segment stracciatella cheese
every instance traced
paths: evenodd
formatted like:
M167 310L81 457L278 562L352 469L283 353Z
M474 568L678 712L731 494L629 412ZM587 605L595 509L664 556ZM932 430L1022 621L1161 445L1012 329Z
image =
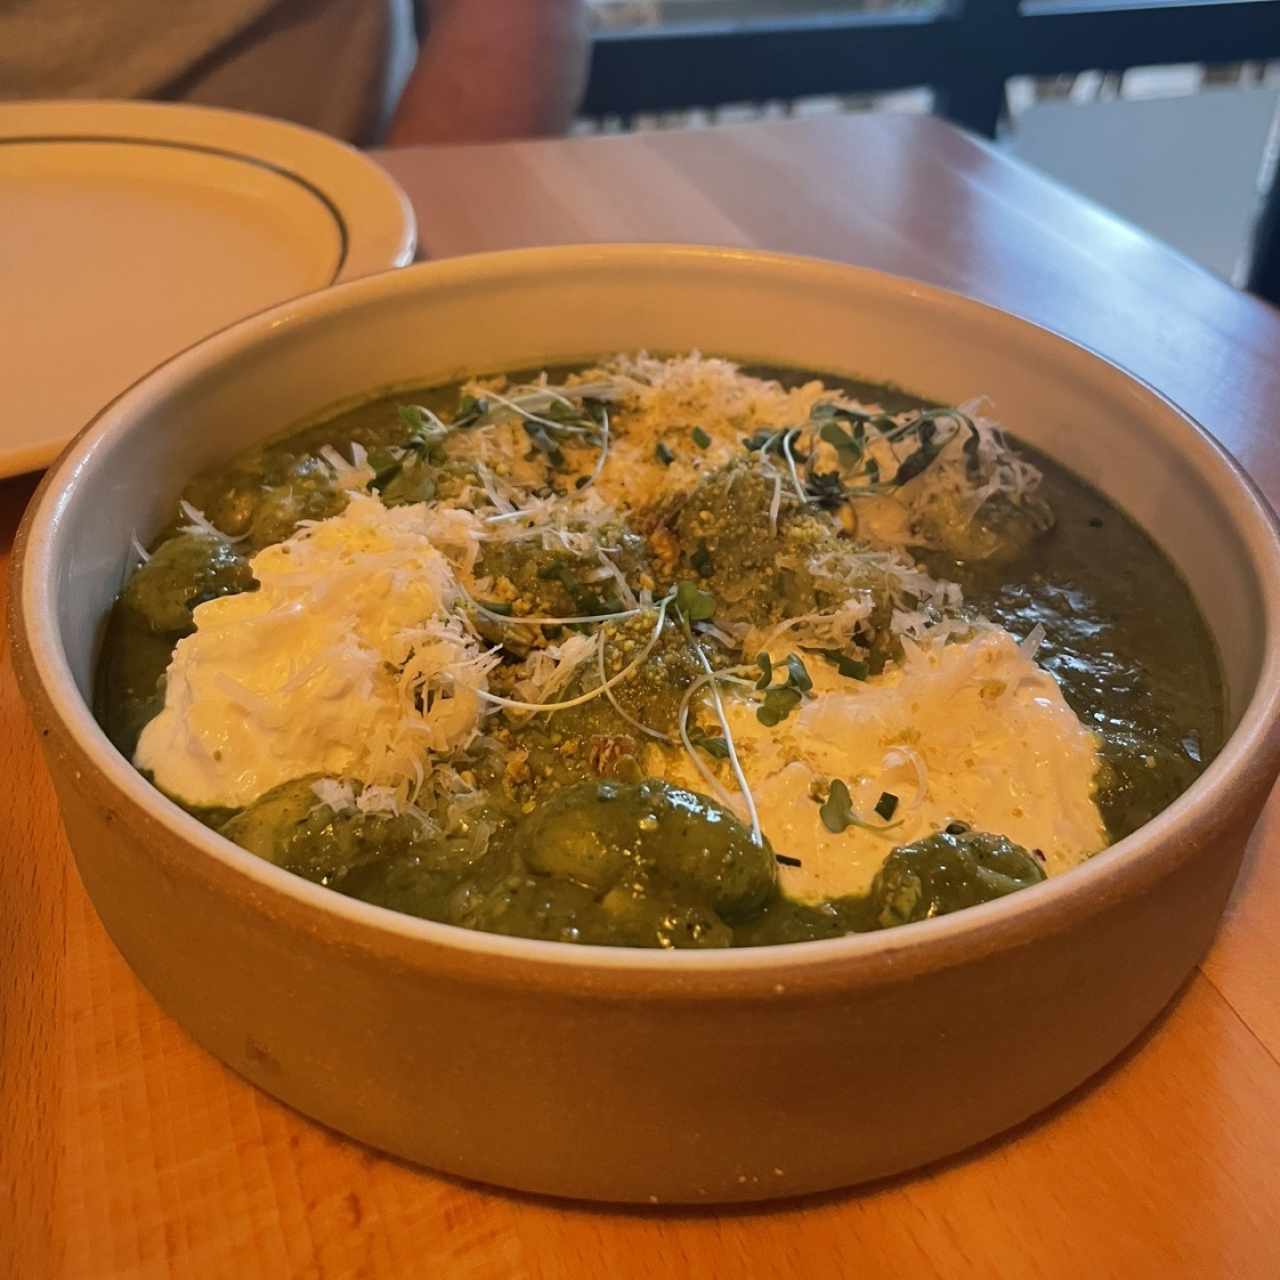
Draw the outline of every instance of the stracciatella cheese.
M758 720L753 702L725 697L726 713L764 830L776 851L799 860L801 866L782 865L779 876L786 895L807 901L865 892L889 851L957 821L1000 834L1043 855L1048 874L1064 871L1107 845L1105 829L1094 795L1099 743L1066 703L1056 682L1004 630L983 628L969 640L919 647L907 640L905 661L864 682L843 678L819 658L808 662L816 696L778 725L767 727ZM837 777L847 784L857 821L834 833L822 821L820 803ZM874 808L884 792L897 798L891 820L887 824Z
M354 492L344 513L305 528L254 556L250 566L260 589L207 602L194 611L196 631L178 643L167 672L164 708L142 731L134 760L163 790L193 806L243 807L280 782L313 773L326 773L408 790L430 766L430 755L463 748L477 731L486 673L494 660L449 610L460 594L453 567L473 560L478 520L469 512L416 505L387 509L377 498Z

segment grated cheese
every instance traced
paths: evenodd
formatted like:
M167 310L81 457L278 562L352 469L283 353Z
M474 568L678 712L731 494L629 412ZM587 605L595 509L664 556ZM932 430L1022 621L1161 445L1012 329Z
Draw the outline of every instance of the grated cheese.
M196 632L179 642L168 670L164 708L143 730L134 759L166 791L193 805L242 807L282 781L316 772L347 776L395 790L406 802L423 783L424 761L465 748L477 733L481 710L477 691L487 687L486 673L497 661L449 610L460 594L448 551L464 562L474 549L474 515L420 505L387 509L374 497L353 493L347 510L257 554L250 564L260 590L211 600L195 609Z

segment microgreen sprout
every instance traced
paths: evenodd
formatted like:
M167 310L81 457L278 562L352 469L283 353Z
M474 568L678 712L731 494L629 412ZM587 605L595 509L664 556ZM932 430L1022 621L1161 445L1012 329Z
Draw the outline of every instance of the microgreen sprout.
M690 634L689 639L705 673L689 686L681 703L678 718L679 734L687 753L702 777L726 806L730 806L730 800L720 783L705 765L696 751L688 730L688 716L693 697L705 686L710 687L714 712L720 727L729 762L749 817L753 842L759 845L763 844L763 836L755 801L740 762L719 689L719 681L734 678L728 673L717 673Z
M839 834L851 826L882 831L901 824L891 822L898 807L898 797L891 792L883 792L874 808L875 813L883 820L883 825L870 823L860 818L855 811L849 789L843 780L836 778L830 783L827 798L818 811L824 826L833 833Z
M687 580L679 583L674 596L675 605L681 616L690 623L709 620L714 616L716 607L715 598L711 593L700 588L696 583Z
M827 799L820 808L820 817L825 827L833 833L839 834L856 821L852 805L851 796L847 786L842 780L837 778L830 785Z
M788 672L788 684L802 692L810 692L812 688L812 680L802 660L795 653L788 653L786 660L786 664Z
M785 720L796 707L800 705L802 698L798 691L784 686L767 690L764 699L756 711L757 720L768 727L773 727Z
M755 687L766 695L755 713L759 722L769 727L775 726L787 718L801 703L805 694L812 690L812 680L799 655L788 653L785 663L788 675L780 685L772 686L773 666L767 651L757 655L757 664L762 674Z
M437 442L444 439L451 429L437 415L425 406L413 404L397 406L397 413L402 423L410 428L417 439L410 444Z
M792 448L792 443L800 433L798 428L782 434L781 441L782 449L797 497L802 504L807 504L808 496L798 474L796 463Z
M595 623L601 623L632 618L645 610L639 607L610 612L565 617L513 615L509 605L485 604L464 594L467 604L478 613L496 622L520 626L568 626ZM500 612L504 607L507 612Z
M692 745L704 751L716 759L727 760L729 755L727 742L724 738L702 734L690 734L690 740Z
M585 434L594 430L594 426L564 422L534 412L522 405L518 399L510 398L488 388L484 393L487 399L495 401L501 406L513 412L524 420L558 432L566 432Z

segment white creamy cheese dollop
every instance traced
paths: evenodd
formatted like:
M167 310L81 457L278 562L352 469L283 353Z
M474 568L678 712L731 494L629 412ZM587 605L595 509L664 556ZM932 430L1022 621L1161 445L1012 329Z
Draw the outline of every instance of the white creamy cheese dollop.
M800 859L800 867L780 866L780 885L788 896L807 901L866 891L891 848L929 835L952 821L961 821L1043 853L1048 874L1068 869L1107 845L1105 829L1094 795L1099 743L1066 703L1054 678L1035 664L1006 631L983 628L967 641L919 647L908 640L905 660L864 682L843 678L818 657L807 660L815 695L776 727L761 725L750 700L724 698L728 719L764 830L776 852ZM835 777L847 783L856 815L870 824L832 833L821 820L820 800ZM875 805L884 791L898 797L890 825L875 813Z
M421 777L424 753L464 747L476 731L481 709L477 695L494 660L448 611L460 596L451 560L465 565L474 560L479 521L469 512L416 505L388 509L376 498L354 492L344 513L308 526L254 556L250 566L260 589L207 602L194 611L196 631L178 643L167 671L164 708L141 732L134 759L164 791L192 805L242 807L275 785L313 772L353 777L376 785L404 786Z

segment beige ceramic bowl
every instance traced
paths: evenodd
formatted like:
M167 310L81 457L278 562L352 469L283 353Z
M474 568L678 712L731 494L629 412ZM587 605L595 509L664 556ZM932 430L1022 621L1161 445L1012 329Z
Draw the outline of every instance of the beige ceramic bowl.
M1004 314L917 284L821 262L705 248L593 247L475 256L376 277L287 304L220 333L164 365L108 407L51 471L24 522L13 624L20 678L41 732L80 874L114 941L159 1002L234 1070L311 1116L374 1145L453 1174L551 1194L640 1202L749 1200L813 1191L900 1171L961 1149L1023 1120L1096 1072L1136 1036L1176 991L1209 942L1280 757L1280 543L1267 507L1225 453L1164 399L1079 347ZM891 380L949 402L988 392L1007 425L1097 485L1146 525L1185 574L1214 629L1228 681L1231 740L1187 795L1141 831L1067 875L995 903L884 933L741 952L664 952L582 947L491 936L417 920L339 896L258 860L205 829L148 786L99 731L88 706L99 626L125 571L130 534L155 531L190 474L334 402L393 384L643 347L711 351Z

